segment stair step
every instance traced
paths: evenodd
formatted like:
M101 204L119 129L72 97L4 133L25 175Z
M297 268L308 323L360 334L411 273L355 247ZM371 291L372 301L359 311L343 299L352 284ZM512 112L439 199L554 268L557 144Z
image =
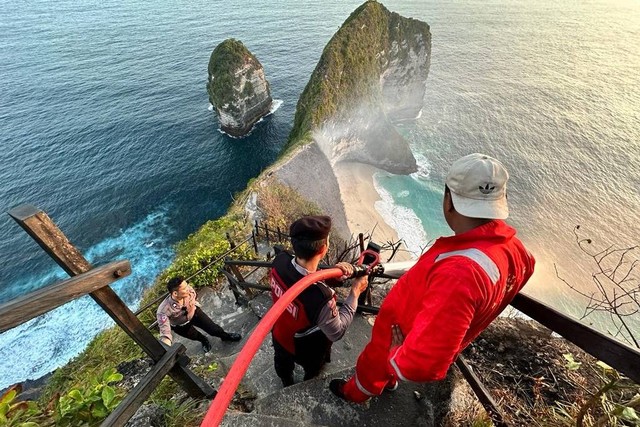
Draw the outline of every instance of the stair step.
M299 421L277 417L253 413L248 413L229 411L225 416L220 426L223 427L323 427L317 424L311 424Z
M348 368L328 378L320 378L293 385L256 402L254 413L282 417L303 422L332 426L399 426L403 425L418 426L438 426L448 411L451 387L449 382L442 382L425 384L401 383L395 392L385 392L380 396L371 399L368 403L360 405L346 402L333 395L328 388L329 381L333 378L347 378L353 374L354 368ZM419 392L419 399L415 396Z

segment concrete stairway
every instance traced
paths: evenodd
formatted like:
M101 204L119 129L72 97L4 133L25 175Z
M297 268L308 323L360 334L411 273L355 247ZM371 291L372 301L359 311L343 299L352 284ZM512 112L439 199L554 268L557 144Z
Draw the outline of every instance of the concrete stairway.
M328 389L328 382L334 378L345 378L351 375L358 356L370 338L373 317L356 314L354 321L341 341L335 342L332 348L332 361L326 365L319 377L310 381L302 382L303 371L296 368L295 377L298 383L283 389L273 367L273 350L270 336L266 338L244 377L241 387L255 397L254 410L250 413L230 411L225 415L222 426L248 426L252 427L273 426L293 427L304 426L434 426L445 415L449 408L450 386L447 382L424 385L403 382L395 392L386 392L363 405L350 404L334 396ZM198 294L204 310L227 331L241 333L244 339L237 343L224 343L215 338L211 338L212 354L219 363L222 373L226 374L250 333L271 305L271 299L268 293L259 294L247 307L237 307L232 293L227 290L217 294L210 290L203 290ZM187 346L188 354L203 355L200 343L179 339Z

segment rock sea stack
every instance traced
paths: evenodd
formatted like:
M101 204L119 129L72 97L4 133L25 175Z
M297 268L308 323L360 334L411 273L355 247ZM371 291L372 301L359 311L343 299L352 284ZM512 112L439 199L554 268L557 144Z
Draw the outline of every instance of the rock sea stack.
M332 163L343 161L366 163L395 174L408 174L417 171L417 165L408 143L393 126L398 122L416 118L422 109L431 57L431 35L429 25L422 21L403 17L389 10L376 1L367 1L353 12L328 43L297 105L294 126L289 137L287 148L315 141Z
M247 135L257 121L270 112L272 101L269 84L265 77L263 67L256 57L244 46L242 42L234 39L227 39L218 45L212 52L208 66L208 79L207 88L209 99L219 118L221 130L234 137L241 137Z

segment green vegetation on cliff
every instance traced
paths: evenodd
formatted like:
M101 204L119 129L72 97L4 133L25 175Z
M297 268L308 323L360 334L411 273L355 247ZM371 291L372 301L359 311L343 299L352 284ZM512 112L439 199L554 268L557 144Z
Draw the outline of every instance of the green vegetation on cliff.
M232 38L224 41L215 48L211 55L208 66L209 81L207 84L207 90L212 104L218 107L228 104L232 104L235 96L233 89L237 82L236 71L248 62L260 64L257 59L244 45L241 41Z
M389 58L393 42L407 43L410 48L416 49L419 42L415 34L423 34L423 40L430 40L429 26L425 22L403 17L390 11L378 2L372 0L366 2L354 11L328 43L314 71L297 104L294 125L285 148L290 148L300 142L307 142L310 131L324 121L342 113L348 113L351 109L359 106L363 102L380 103L382 99L380 84L381 73Z
M403 18L373 0L355 10L327 45L317 66L298 103L294 126L289 138L288 147L306 137L314 126L335 115L357 105L364 99L379 103L381 95L379 85L380 73L386 62L391 48L389 40L401 40L404 34L429 33L428 25L419 21ZM272 181L265 186L250 183L246 191L238 197L226 216L207 223L177 246L175 260L144 295L141 306L148 304L164 293L167 277L178 274L188 277L207 265L230 248L227 232L236 243L243 240L251 225L244 218L244 203L250 192L258 192L260 209L268 215L269 226L286 230L292 220L304 214L320 213L320 209L291 189ZM91 388L91 379L99 377L108 368L113 368L122 362L144 357L143 351L119 328L113 327L99 334L83 353L53 375L39 403L45 407L58 392L65 393L70 390ZM248 63L260 65L254 55L238 40L228 39L216 47L211 55L208 67L210 77L207 88L212 104L219 106L232 103L237 69ZM168 417L176 420L168 425L185 425L177 415L184 407L171 408L177 404L171 400L179 388L170 380L166 378L151 400L169 409ZM190 280L196 287L209 286L220 287L220 262ZM155 306L138 317L148 326L155 318ZM251 257L245 245L235 254L235 258ZM249 83L244 89L246 97L253 88ZM206 376L206 372L196 367L196 373ZM332 237L335 247L340 241ZM120 393L125 392L116 385L115 389ZM407 43L413 43L415 39L410 37Z

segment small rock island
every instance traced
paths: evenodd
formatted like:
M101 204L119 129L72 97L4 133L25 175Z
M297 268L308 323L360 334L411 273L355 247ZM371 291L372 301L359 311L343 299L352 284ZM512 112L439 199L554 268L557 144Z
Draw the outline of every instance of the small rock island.
M247 135L257 121L270 112L272 101L269 84L265 77L263 67L256 57L247 49L241 41L233 39L227 39L218 45L212 52L208 66L208 78L207 89L210 101L218 115L221 131L235 137L242 137Z

